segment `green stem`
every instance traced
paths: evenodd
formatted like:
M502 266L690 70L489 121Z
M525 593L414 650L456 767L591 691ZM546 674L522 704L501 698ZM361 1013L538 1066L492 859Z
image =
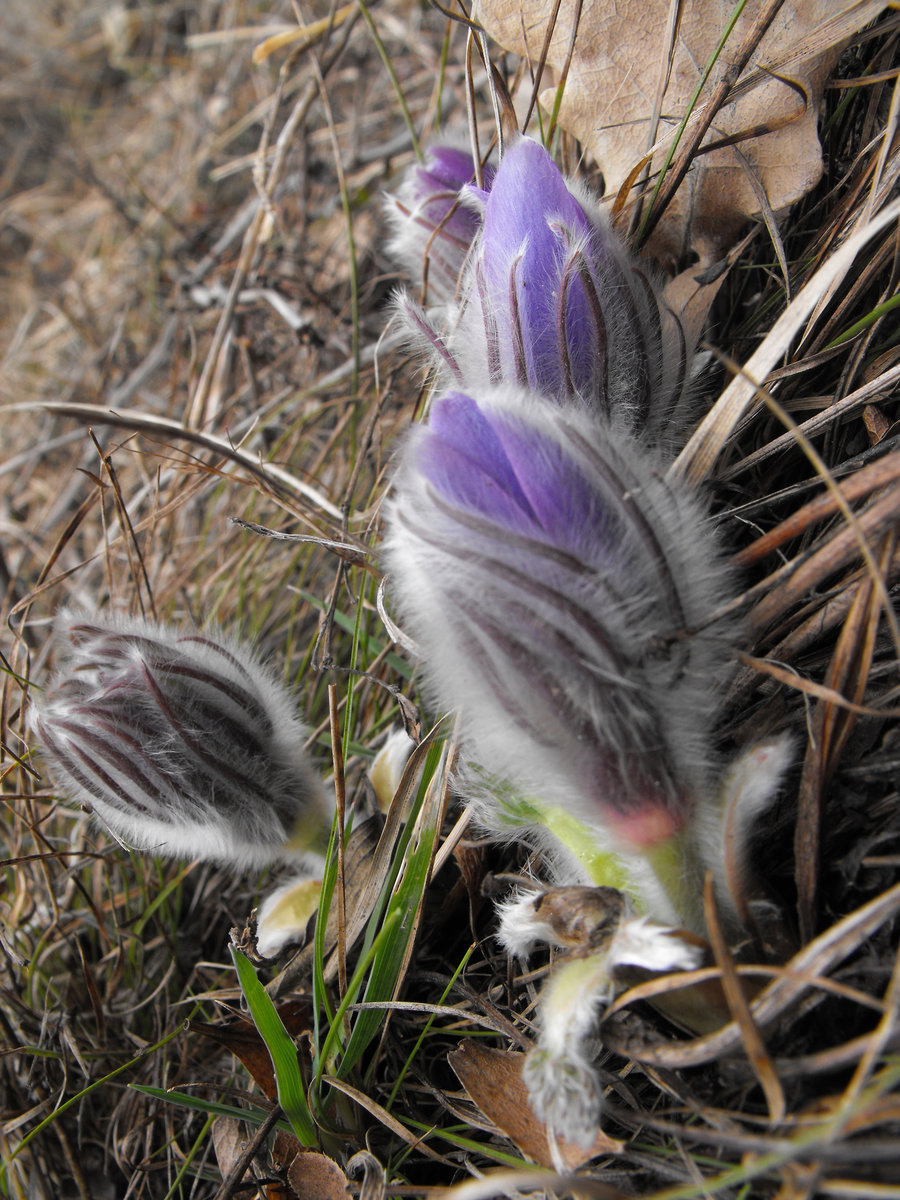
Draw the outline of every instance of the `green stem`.
M550 805L533 805L535 814L541 822L570 852L582 866L594 885L613 887L641 901L640 866L646 865L677 915L677 919L689 929L699 933L704 929L702 890L703 871L697 860L692 841L685 830L650 849L641 855L623 855L600 845L594 833L563 808ZM629 860L636 868L629 871Z
M560 806L537 806L541 823L567 848L584 868L595 886L608 886L630 893L631 889L630 877L619 855L600 846L589 829Z
M646 860L666 895L671 902L682 924L693 932L702 933L705 928L703 909L703 871L697 859L695 849L685 830L660 843L646 853Z

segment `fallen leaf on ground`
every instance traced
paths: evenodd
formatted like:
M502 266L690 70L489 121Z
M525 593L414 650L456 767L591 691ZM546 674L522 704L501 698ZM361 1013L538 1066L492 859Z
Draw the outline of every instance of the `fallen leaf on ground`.
M837 7L834 0L788 0L782 5L730 94L736 97L717 112L701 144L732 143L699 155L665 213L650 245L655 256L672 274L687 252L696 251L702 266L717 260L733 243L746 220L760 212L760 184L773 211L782 210L804 195L821 178L823 158L816 128L824 85L845 41L886 7L882 0L860 0ZM683 4L671 55L668 51L669 0L584 0L559 115L560 125L578 138L596 159L604 175L607 194L614 197L645 155L652 154L652 170L659 171L699 80L722 35L732 9L731 0L695 0ZM553 7L542 0L480 0L475 15L501 47L524 56L533 66L539 62ZM748 35L764 6L763 0L749 0L698 99L680 144L684 145L694 124L703 118L707 98L729 70L736 51ZM578 0L562 0L546 58L559 77L568 59ZM547 111L554 109L556 85L541 88L540 102ZM659 82L667 76L657 127L652 126Z
M287 1172L288 1181L299 1200L349 1200L350 1194L349 1185L346 1175L335 1161L323 1154L313 1151L303 1151L296 1155Z
M483 1047L471 1040L465 1040L448 1057L448 1061L468 1094L484 1115L515 1143L525 1156L542 1166L553 1166L546 1125L535 1115L530 1103L527 1087L521 1076L525 1054ZM599 1129L593 1145L586 1148L560 1139L558 1149L563 1162L570 1171L600 1155L620 1153L625 1143L609 1137Z
M240 1018L221 1025L214 1025L192 1020L188 1020L188 1028L191 1032L200 1034L222 1045L240 1060L264 1095L274 1103L277 1099L277 1089L272 1061L268 1048L253 1023ZM278 1014L290 1035L295 1037L311 1027L312 1013L308 1000L292 1000L278 1005Z

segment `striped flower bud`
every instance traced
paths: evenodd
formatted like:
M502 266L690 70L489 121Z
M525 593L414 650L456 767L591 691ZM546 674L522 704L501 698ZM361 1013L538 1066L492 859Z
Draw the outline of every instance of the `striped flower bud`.
M698 797L715 791L712 733L720 688L729 674L734 630L707 620L728 593L728 580L710 521L693 493L661 477L657 460L646 448L607 424L570 409L562 411L518 389L504 388L474 398L453 392L436 403L428 425L414 431L401 462L389 515L386 553L393 594L407 630L419 645L427 684L439 708L460 711L465 745L475 763L518 795L559 806L580 822L611 835L613 843L631 854L645 854L685 830ZM502 826L509 814L495 793L482 814L488 824Z
M410 168L396 193L388 194L386 209L393 231L389 251L403 267L410 279L424 295L426 304L449 304L455 299L463 267L481 223L478 214L463 203L462 189L475 178L474 162L470 153L454 147L437 145L428 149L424 163L418 163ZM485 167L483 171L484 182L489 188L494 168Z
M35 700L33 722L51 777L63 797L89 807L118 840L136 848L182 858L196 857L258 868L281 857L295 857L329 818L322 784L303 750L305 731L294 715L290 696L274 675L246 646L221 635L93 613L63 611L56 622L61 668L46 694Z
M467 307L447 347L461 368L463 386L477 391L487 383L516 383L564 404L574 403L632 429L660 434L666 427L685 384L686 350L678 321L664 308L645 269L625 252L596 203L577 185L569 185L543 146L524 136L508 147L487 193L468 188L471 199L483 203L483 230L466 276Z

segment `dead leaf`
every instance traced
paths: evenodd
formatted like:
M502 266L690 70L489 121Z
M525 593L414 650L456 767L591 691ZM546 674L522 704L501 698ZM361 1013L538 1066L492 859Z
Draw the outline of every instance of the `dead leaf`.
M226 1024L213 1025L193 1020L188 1021L187 1026L190 1031L207 1037L228 1049L243 1065L265 1096L273 1103L277 1101L277 1088L270 1054L263 1040L253 1024L243 1019L238 1019ZM303 1000L293 1000L277 1005L278 1013L289 1034L294 1037L311 1028L312 1014L310 1003Z
M299 1200L349 1200L350 1194L348 1180L343 1171L335 1161L323 1154L313 1151L304 1151L296 1155L288 1170L287 1175L288 1182Z
M688 250L697 252L702 266L714 262L732 245L745 221L759 212L758 184L776 213L793 203L818 182L823 168L817 126L823 87L846 39L876 17L885 6L882 0L856 0L837 9L833 0L785 0L729 95L734 98L716 113L700 144L719 147L698 155L650 243L654 255L670 271ZM652 154L652 170L659 171L704 69L724 31L732 6L729 0L697 0L683 5L669 64L667 42L668 0L584 0L558 121L594 155L605 177L607 194L615 196L645 155ZM525 56L533 65L539 61L553 7L542 0L480 0L475 13L489 34L506 49ZM707 99L728 73L738 47L745 41L764 7L763 0L749 0L706 82L679 144L682 148L706 115ZM558 73L565 69L579 0L562 0L547 52L547 61ZM651 128L659 83L668 73L657 129ZM550 112L556 100L556 86L542 89L540 103Z
M540 1165L549 1167L554 1166L548 1142L547 1127L534 1113L522 1075L524 1054L483 1047L471 1040L465 1040L448 1057L449 1063L468 1094L484 1115L512 1140L524 1155ZM620 1153L625 1143L609 1137L599 1129L593 1145L587 1148L562 1140L558 1143L559 1153L566 1168L572 1170L600 1155Z
M220 1172L225 1179L229 1176L246 1150L250 1139L247 1135L245 1122L229 1117L217 1116L212 1125L213 1143Z

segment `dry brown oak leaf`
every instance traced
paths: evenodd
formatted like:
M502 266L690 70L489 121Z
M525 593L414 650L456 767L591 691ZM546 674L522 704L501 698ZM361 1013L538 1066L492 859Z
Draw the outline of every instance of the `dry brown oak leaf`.
M719 260L735 241L746 221L764 211L764 202L776 213L787 208L817 183L823 170L817 123L824 85L848 39L887 6L880 0L785 0L729 93L731 99L715 115L700 145L730 142L698 155L661 220L648 247L655 258L672 273L692 250L703 266ZM678 7L665 0L582 0L580 21L572 39L578 0L561 0L546 59L559 77L572 50L558 121L594 156L603 174L608 196L616 196L645 156L652 153L652 170L658 172L705 68L723 35L735 6L731 0L686 0ZM522 55L535 67L540 59L554 5L546 0L479 0L473 15L504 49ZM683 147L707 111L707 101L757 24L765 0L748 0L701 92L678 146ZM541 88L540 105L551 112L556 98L556 85ZM681 9L673 39L669 31L669 9ZM662 80L665 85L661 103L657 100Z

